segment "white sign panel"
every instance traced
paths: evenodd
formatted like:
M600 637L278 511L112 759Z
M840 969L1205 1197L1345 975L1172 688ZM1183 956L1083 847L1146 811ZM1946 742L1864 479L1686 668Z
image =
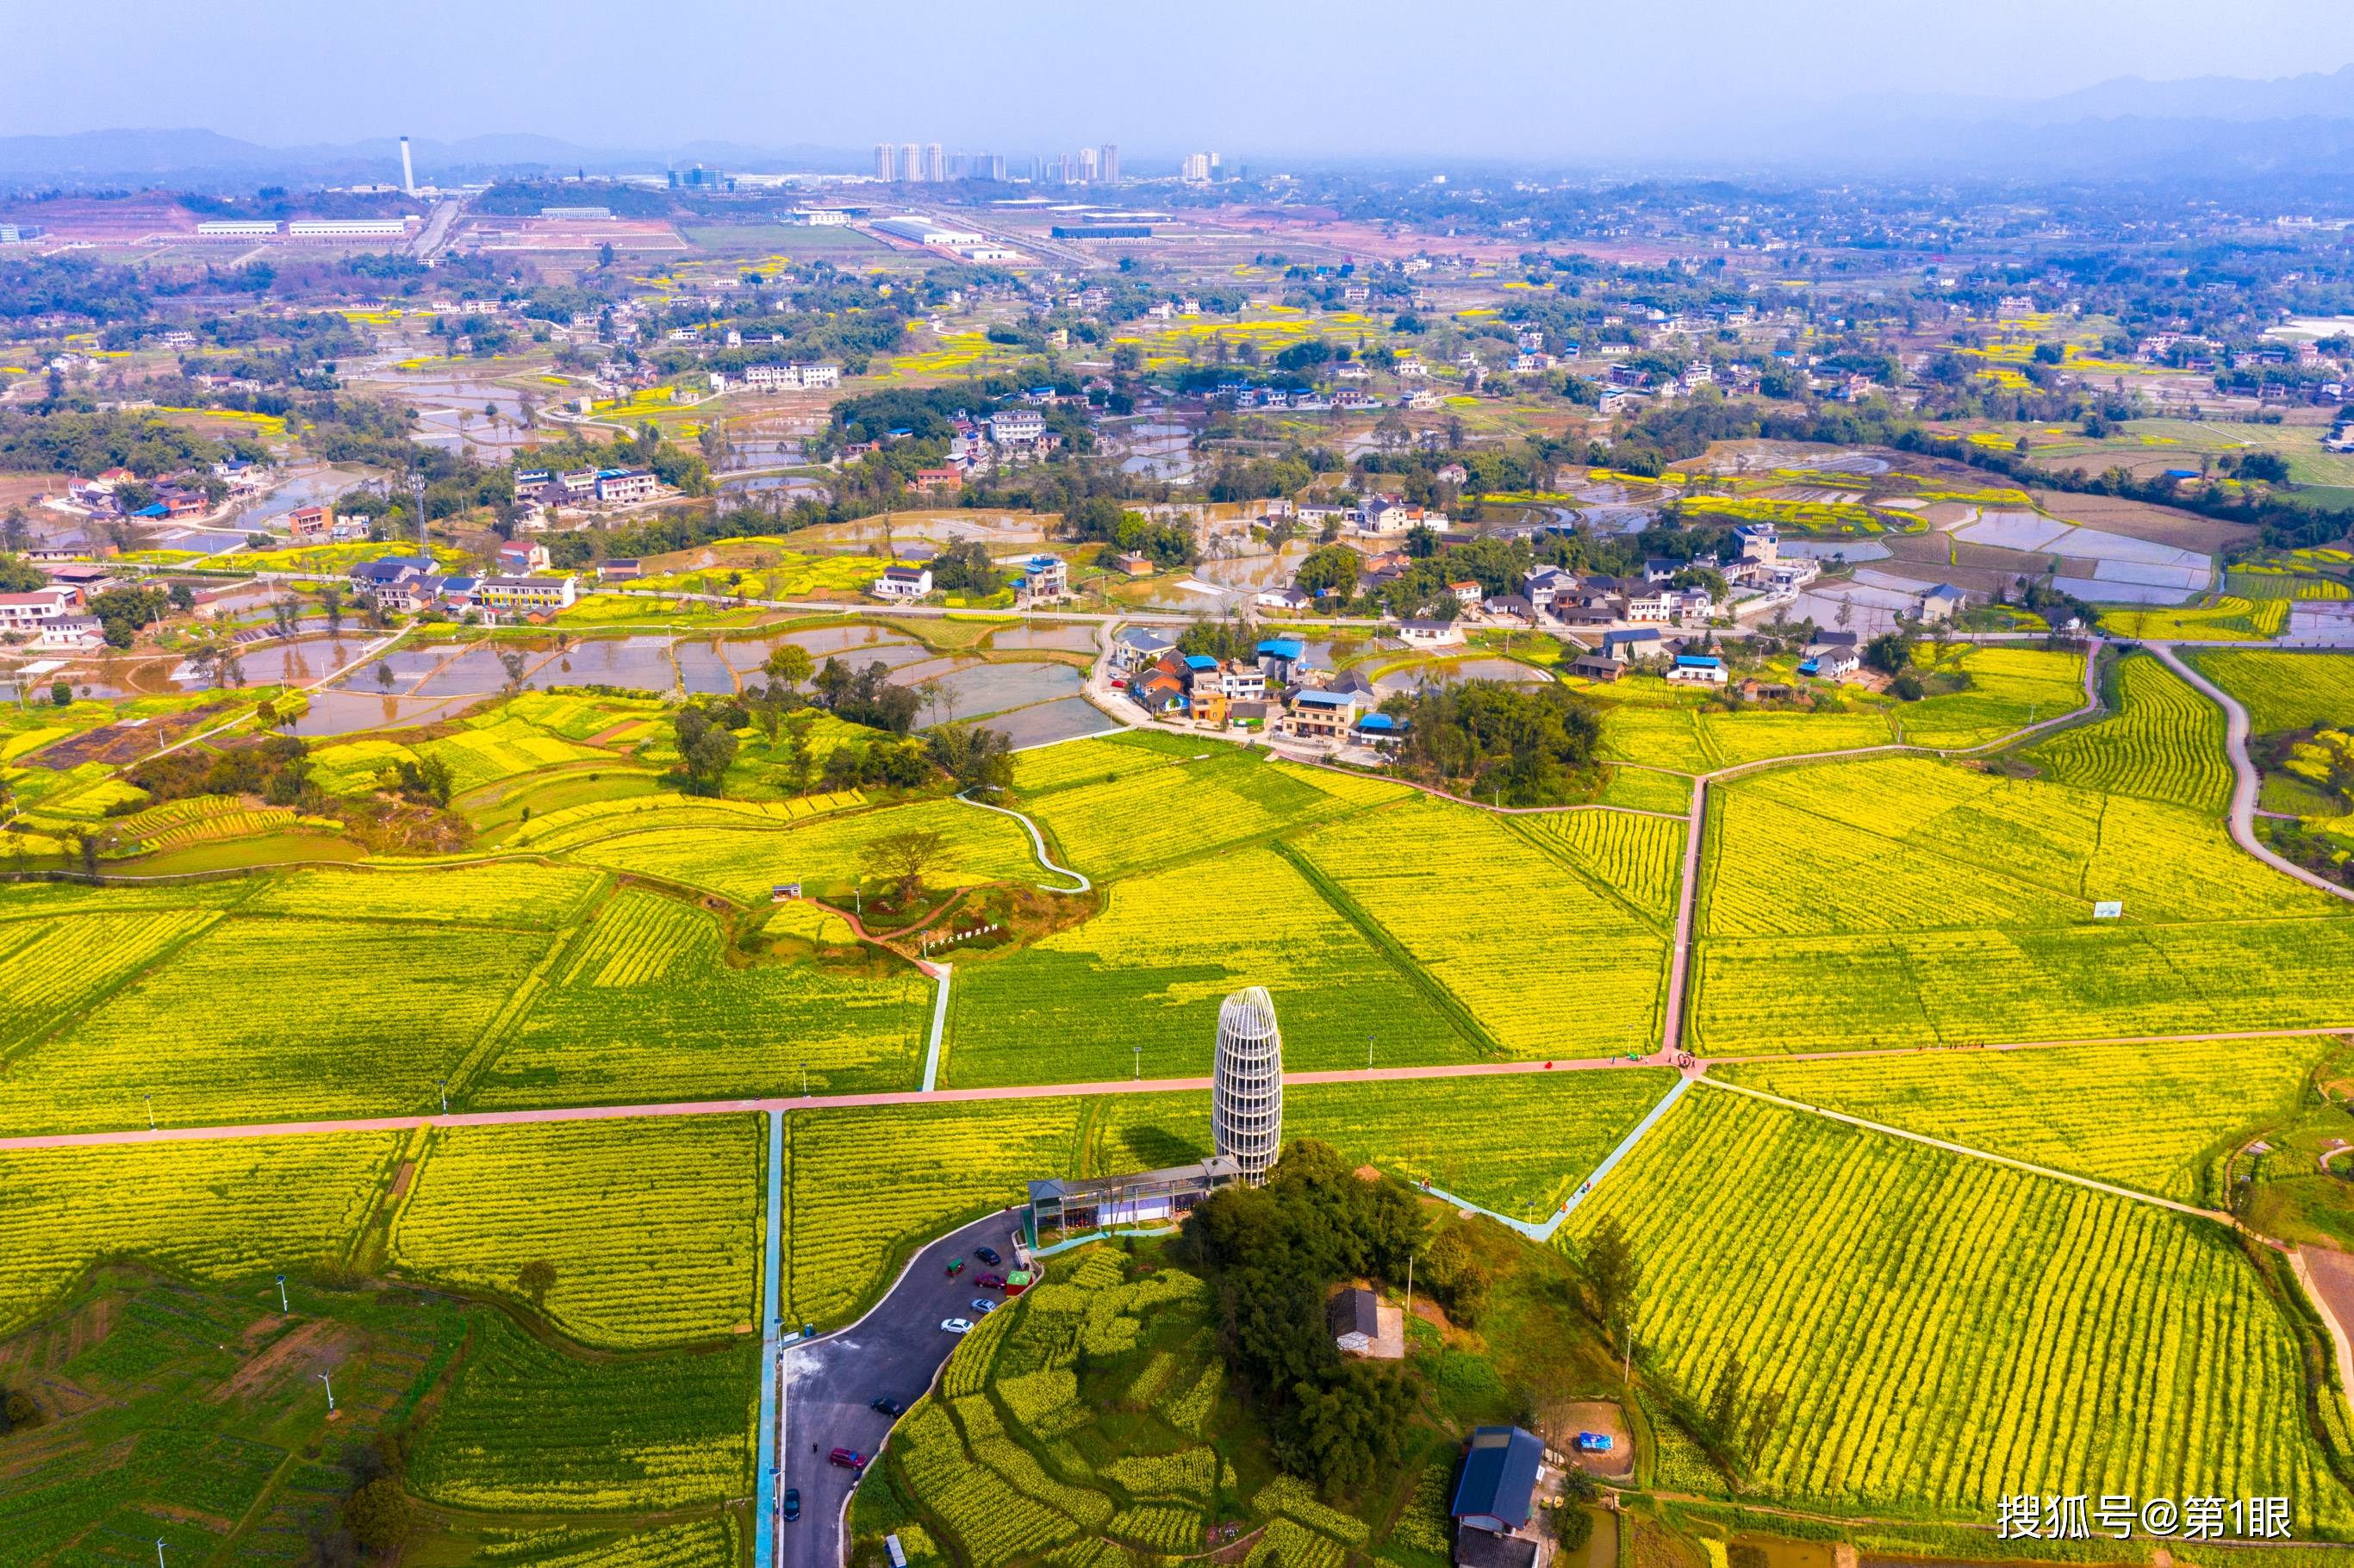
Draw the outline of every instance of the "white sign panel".
M2094 914L2095 919L2115 919L2122 917L2122 901L2102 901L2095 903Z

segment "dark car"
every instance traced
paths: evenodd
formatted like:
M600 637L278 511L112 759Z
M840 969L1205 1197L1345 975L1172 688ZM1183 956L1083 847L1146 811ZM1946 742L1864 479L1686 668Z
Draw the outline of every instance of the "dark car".
M979 1277L976 1283L980 1287L989 1289L1002 1289L1005 1282L1003 1277L995 1273L989 1273Z
M1001 1255L992 1248L986 1246L976 1247L974 1255L986 1265L994 1266L1002 1262Z
M861 1471L868 1461L864 1456L853 1449L845 1447L834 1447L829 1455L830 1462L835 1466Z
M886 1397L881 1397L871 1402L869 1408L894 1418L903 1415L907 1407L898 1401Z
M801 1513L801 1497L798 1489L789 1489L783 1493L782 1512L783 1517L787 1521L797 1520Z

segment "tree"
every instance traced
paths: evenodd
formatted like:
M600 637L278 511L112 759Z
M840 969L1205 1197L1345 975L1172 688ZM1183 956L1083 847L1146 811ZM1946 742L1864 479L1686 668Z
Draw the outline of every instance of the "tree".
M864 853L864 864L869 874L895 883L903 900L921 896L924 875L945 858L948 846L945 835L935 830L907 829L882 835L870 842Z
M763 670L771 682L795 692L813 673L813 662L808 651L799 643L784 642L774 649L764 662Z
M517 1286L537 1308L544 1309L546 1297L557 1282L557 1272L553 1263L545 1258L535 1258L524 1264L517 1272Z
M728 767L735 761L738 742L732 730L716 723L701 706L684 707L673 721L682 763L694 793L717 794Z
M1364 559L1346 546L1328 545L1310 553L1301 563L1294 576L1295 587L1313 598L1329 591L1345 598L1352 596Z
M343 585L330 582L322 586L319 596L322 609L325 618L331 637L339 634L345 609Z
M1616 1335L1629 1325L1641 1281L1641 1264L1615 1216L1604 1220L1582 1249L1581 1271L1591 1298L1596 1319L1606 1333Z
M413 1526L412 1508L398 1478L388 1475L364 1483L346 1499L342 1509L345 1524L359 1545L369 1551L388 1552L406 1542Z
M505 674L507 688L512 692L520 686L528 661L526 652L519 649L501 649L496 655Z
M1011 738L1005 732L950 722L935 726L926 736L933 759L955 779L960 793L1011 787L1013 776Z
M1900 628L1873 638L1865 647L1861 658L1863 664L1893 677L1910 672L1913 639L1907 631Z

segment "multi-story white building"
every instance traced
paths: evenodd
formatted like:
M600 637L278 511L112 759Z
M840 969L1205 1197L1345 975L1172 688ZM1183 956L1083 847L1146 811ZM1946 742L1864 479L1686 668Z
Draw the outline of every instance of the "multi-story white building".
M1212 1119L1215 1153L1236 1161L1243 1181L1254 1185L1263 1182L1280 1149L1282 1117L1282 1042L1271 999L1265 988L1254 986L1230 995L1221 1006L1214 1070Z
M1044 433L1044 418L1038 411L1028 409L1009 409L991 416L988 421L991 440L1000 445L1035 440Z
M567 609L578 601L578 577L568 574L560 577L491 577L481 579L472 592L475 601L490 609L532 611Z

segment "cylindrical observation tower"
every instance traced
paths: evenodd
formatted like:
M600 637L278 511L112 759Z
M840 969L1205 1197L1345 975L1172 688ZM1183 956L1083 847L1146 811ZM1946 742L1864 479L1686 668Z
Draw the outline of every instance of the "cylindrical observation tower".
M1235 1159L1246 1183L1260 1184L1278 1156L1281 1137L1282 1065L1281 1039L1271 999L1264 987L1253 986L1227 997L1221 1007L1213 1086L1213 1132L1216 1154Z

